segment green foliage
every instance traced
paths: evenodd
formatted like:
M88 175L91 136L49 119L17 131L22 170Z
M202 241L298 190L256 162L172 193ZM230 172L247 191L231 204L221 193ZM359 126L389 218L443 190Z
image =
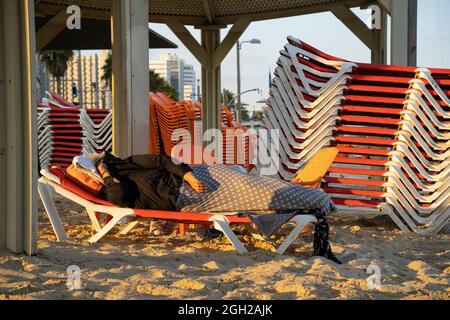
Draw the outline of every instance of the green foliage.
M149 77L150 91L155 92L160 92L164 93L173 99L178 100L178 92L164 79L152 70L149 70ZM104 65L102 68L103 73L102 78L109 86L112 80L112 57L111 53L109 53Z
M74 55L73 51L69 50L59 51L45 50L40 52L39 52L38 56L40 60L44 63L48 71L52 76L56 78L58 94L61 94L62 91L61 78L64 77L69 65L73 59Z
M221 102L225 105L229 107L230 111L235 112L236 110L236 105L237 101L235 99L235 95L232 91L227 89L223 89ZM250 121L250 116L249 112L245 106L241 106L241 121Z
M239 119L243 122L251 121L250 120L250 115L248 109L246 107L242 106L241 109L241 119Z
M175 100L178 100L178 92L163 78L152 70L150 70L149 73L150 91L155 92L160 92L164 93L170 97Z
M110 51L105 61L105 63L102 67L102 75L101 80L103 81L109 86L111 85L112 77L112 55Z
M222 93L222 98L221 102L226 105L229 106L230 109L233 110L235 109L235 107L234 105L230 105L230 101L231 102L234 104L236 102L232 102L235 97L235 94L231 91L227 89L224 89Z
M264 115L263 111L255 111L253 114L252 119L256 121L261 121L263 119Z
M41 51L38 56L41 61L45 64L50 74L56 78L60 78L64 76L67 70L70 63L73 59L74 55L73 51L69 50L63 51L55 51L47 50L45 51Z

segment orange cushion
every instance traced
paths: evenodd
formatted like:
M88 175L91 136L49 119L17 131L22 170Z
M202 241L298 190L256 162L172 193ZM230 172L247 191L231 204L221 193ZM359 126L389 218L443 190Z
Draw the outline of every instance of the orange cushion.
M105 189L104 184L88 174L78 169L74 165L70 165L66 170L66 178L80 187L97 197L103 197Z

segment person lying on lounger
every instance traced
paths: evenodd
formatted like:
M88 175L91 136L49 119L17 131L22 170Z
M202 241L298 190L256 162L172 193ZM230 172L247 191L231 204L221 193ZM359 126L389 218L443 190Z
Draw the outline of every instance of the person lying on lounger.
M264 234L269 236L276 232L281 226L297 214L310 214L315 215L319 222L316 226L314 246L316 255L325 256L334 261L339 262L332 252L328 240L329 228L326 219L327 215L335 210L334 204L326 193L319 189L305 188L295 184L273 178L247 174L238 169L221 165L204 165L192 168L184 163L178 163L173 159L165 155L137 155L124 159L120 159L107 152L103 159L98 163L97 167L104 181L106 198L110 202L118 206L142 209L149 209L175 211L221 213L236 213L247 214L261 230Z

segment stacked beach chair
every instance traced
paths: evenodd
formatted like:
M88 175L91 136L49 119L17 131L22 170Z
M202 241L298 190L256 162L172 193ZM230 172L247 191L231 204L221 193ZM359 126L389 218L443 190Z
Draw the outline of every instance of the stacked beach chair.
M388 165L388 172L384 175L387 177L385 198L387 203L381 206L384 210L392 215L399 214L410 228L417 232L423 232L416 224L429 226L426 230L438 232L449 221L450 193L449 187L450 177L450 115L450 70L428 69L420 68L415 70L415 77L410 82L410 88L407 93L399 129L396 135L395 149L390 153L390 161Z
M201 134L199 130L201 121L201 108L193 102L177 102L162 93L150 93L150 138L151 144L150 149L151 153L162 153L170 155L174 146L181 142L194 143L195 139L201 138Z
M49 108L43 107L38 107L37 116L38 145L39 157L39 163L42 168L47 168L50 164L52 159L51 159L53 148L53 138L52 140L53 133L51 127L49 123Z
M161 93L150 93L150 153L163 153L171 156L174 147L183 143L187 143L193 146L202 146L203 133L202 132L202 105L198 102L186 101L176 102L165 95ZM228 164L238 164L250 169L250 141L248 130L235 121L234 115L225 105L221 110L222 141L223 163ZM197 157L194 150L191 155L191 164L198 164Z
M49 93L38 106L38 128L39 136L38 141L39 159L41 167L57 166L66 167L70 165L74 157L84 153L89 153L112 149L112 110L83 109L68 102L55 94ZM150 153L163 153L171 156L173 148L180 143L186 142L194 146L202 146L201 111L202 107L200 103L191 101L176 102L164 94L160 93L150 93ZM249 140L246 129L235 121L233 113L223 106L222 110L223 160L224 164L240 164L250 169ZM237 151L237 147L245 149L241 152ZM189 133L190 141L185 134Z
M38 145L39 159L41 168L46 168L50 166L54 166L67 167L71 164L74 157L84 153L88 153L111 149L112 143L112 115L110 110L97 110L91 109L87 110L80 108L65 101L57 95L48 93L47 95L38 106Z
M223 163L229 165L241 165L249 171L253 168L251 161L251 154L255 149L254 139L256 138L256 133L252 132L236 121L234 113L230 111L228 107L223 106L221 111L222 120L223 154Z
M341 210L353 210L370 213L381 211L390 215L400 228L420 233L439 232L449 220L450 186L450 121L450 70L418 68L354 63L328 55L290 36L288 42L280 56L265 114L264 123L267 129L278 129L280 138L279 167L278 173L281 178L290 180L322 147L336 146L340 153L325 178L324 191L328 192Z

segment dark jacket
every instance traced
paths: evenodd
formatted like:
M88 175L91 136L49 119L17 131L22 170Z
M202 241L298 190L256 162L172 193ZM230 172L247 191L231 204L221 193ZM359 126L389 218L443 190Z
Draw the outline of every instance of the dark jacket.
M109 178L105 179L105 187L106 199L117 206L144 209L167 210L173 211L176 207L176 201L179 195L179 190L182 184L184 175L192 170L187 164L175 164L172 158L165 155L140 155L132 156L124 160L107 153L103 161L107 168L113 178Z

